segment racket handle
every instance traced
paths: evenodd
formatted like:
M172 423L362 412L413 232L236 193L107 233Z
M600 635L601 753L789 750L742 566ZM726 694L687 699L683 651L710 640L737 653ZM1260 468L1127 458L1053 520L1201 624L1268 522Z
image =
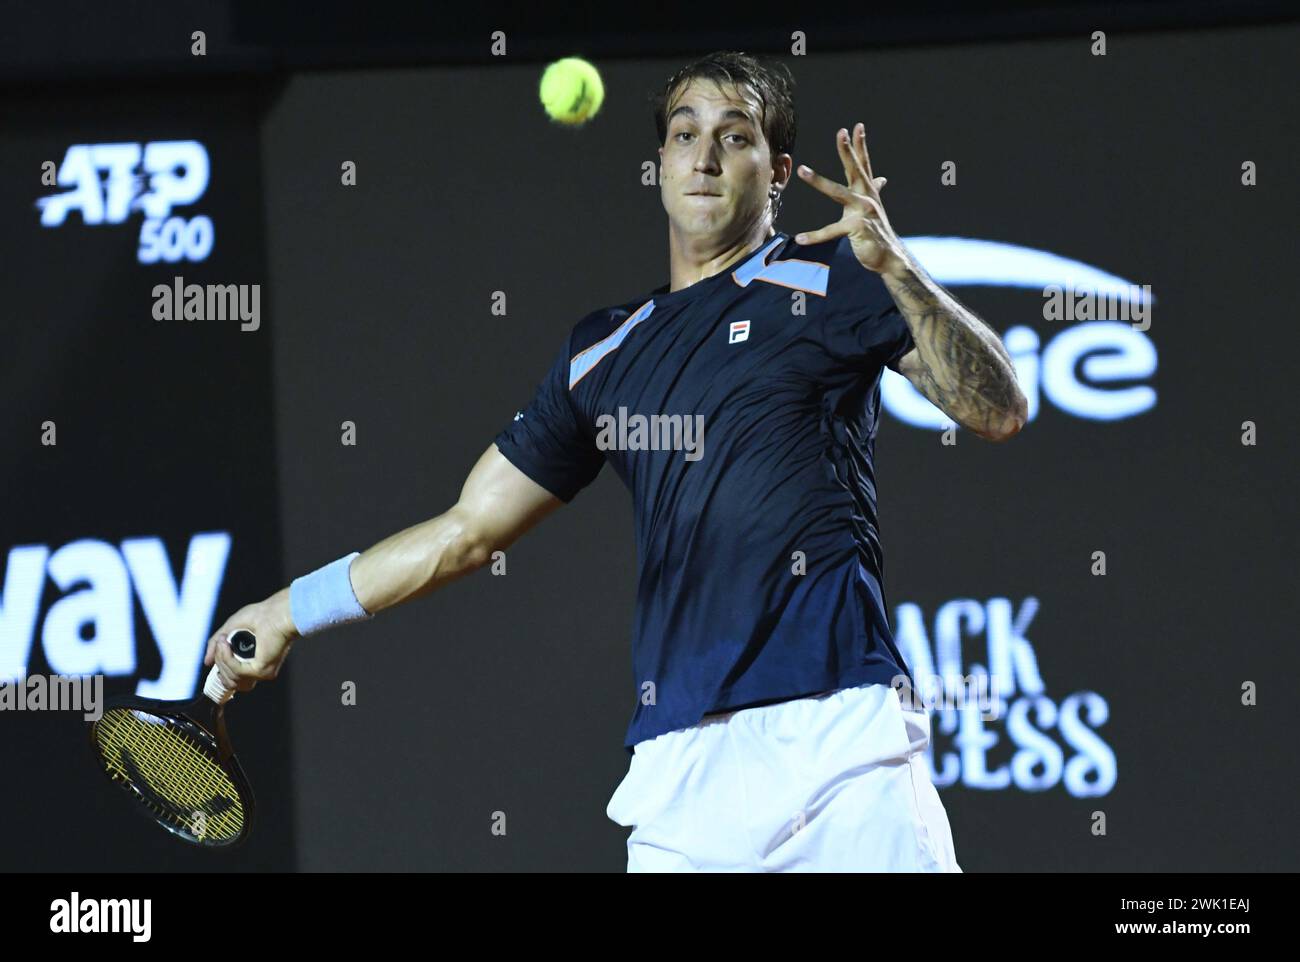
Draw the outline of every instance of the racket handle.
M228 686L221 677L217 665L213 664L204 686L204 694L220 706L231 700L237 689L233 686ZM256 649L256 639L253 633L245 629L238 629L231 633L228 639L235 657L241 661L249 661L254 657Z

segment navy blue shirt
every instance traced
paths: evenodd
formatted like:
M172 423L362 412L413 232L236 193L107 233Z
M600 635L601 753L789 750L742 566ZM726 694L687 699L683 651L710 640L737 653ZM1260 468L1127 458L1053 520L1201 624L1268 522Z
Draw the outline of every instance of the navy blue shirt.
M639 570L629 702L635 706L624 747L698 723L704 715L910 676L887 621L872 452L880 418L880 376L914 346L911 333L880 277L859 264L846 237L802 248L780 231L737 265L673 293L665 286L626 304L595 310L575 325L531 402L494 440L514 466L567 503L609 463L632 492Z

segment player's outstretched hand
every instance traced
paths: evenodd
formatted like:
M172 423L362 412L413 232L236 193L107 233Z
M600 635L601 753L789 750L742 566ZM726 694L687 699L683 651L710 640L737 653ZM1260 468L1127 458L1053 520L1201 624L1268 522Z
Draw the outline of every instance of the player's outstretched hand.
M810 245L841 237L849 237L855 256L864 267L880 274L893 274L907 268L909 256L885 214L881 194L887 178L874 176L866 146L864 126L858 122L852 135L843 127L837 134L836 143L845 174L845 184L839 184L803 165L799 166L798 173L806 182L844 207L839 220L820 229L796 234L794 240L801 245Z

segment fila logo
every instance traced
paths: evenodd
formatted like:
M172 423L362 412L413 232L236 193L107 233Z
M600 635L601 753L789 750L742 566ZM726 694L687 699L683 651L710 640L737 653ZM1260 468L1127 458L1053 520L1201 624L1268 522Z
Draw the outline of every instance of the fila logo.
M730 322L729 331L729 345L747 340L750 330L750 320Z

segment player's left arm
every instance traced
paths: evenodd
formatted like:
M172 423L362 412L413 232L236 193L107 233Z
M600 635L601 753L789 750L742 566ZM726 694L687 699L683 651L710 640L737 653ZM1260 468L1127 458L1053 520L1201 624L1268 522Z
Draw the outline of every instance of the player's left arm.
M1010 356L995 332L912 263L892 274L882 274L882 279L910 328L915 346L898 360L895 369L947 415L982 438L993 441L1006 441L1020 430L1027 419L1027 401L1019 387Z
M840 221L819 230L795 235L796 243L811 244L847 235L861 266L879 274L910 329L915 346L898 360L896 368L927 398L957 422L986 440L1003 441L1015 435L1027 421L1028 403L1019 386L1011 358L995 332L929 277L910 255L889 224L879 195L886 179L872 176L862 124L857 125L852 137L844 130L836 138L848 185L837 184L802 165L798 170L802 178L845 207Z

